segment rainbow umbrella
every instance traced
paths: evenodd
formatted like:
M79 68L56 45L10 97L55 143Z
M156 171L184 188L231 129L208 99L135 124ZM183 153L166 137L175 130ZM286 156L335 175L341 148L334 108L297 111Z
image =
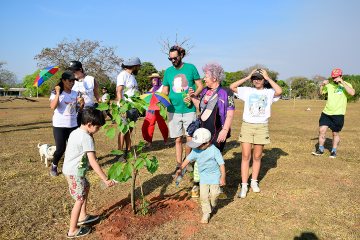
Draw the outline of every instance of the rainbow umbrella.
M57 66L52 66L42 70L38 75L35 80L33 85L37 87L38 87L44 82L52 77L59 69L59 67Z
M156 93L150 92L149 92L140 96L140 98L144 100L148 103L151 103L151 100L154 102L154 100L157 100L163 104L167 107L171 105L170 100L165 94L154 92ZM157 99L155 99L152 100L153 97Z

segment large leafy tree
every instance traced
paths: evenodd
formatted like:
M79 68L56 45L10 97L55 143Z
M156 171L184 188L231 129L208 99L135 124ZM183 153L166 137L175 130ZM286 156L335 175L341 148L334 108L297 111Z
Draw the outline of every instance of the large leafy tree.
M137 82L139 91L140 93L144 93L151 89L152 85L151 81L147 76L151 75L152 73L156 73L158 72L153 63L149 62L143 62L142 64L145 66L142 66L136 77Z
M281 80L280 80L276 83L282 88L283 94L282 92L282 96L288 96L289 94L289 87L288 85L285 81Z
M4 61L1 61L0 64L0 87L11 86L15 86L16 74L6 69L3 69L3 65L5 65L8 63Z
M116 47L101 45L102 41L90 40L83 40L78 38L74 40L69 40L65 39L53 48L48 47L41 50L41 53L35 56L34 59L38 61L38 67L45 68L54 65L58 65L60 69L64 71L69 65L70 61L76 60L81 62L86 73L95 77L101 86L111 76L119 72L121 63L124 61L115 54Z
M37 87L33 85L35 80L37 76L40 72L42 70L38 70L33 73L34 74L28 75L26 75L23 79L23 86L28 89L24 92L24 95L29 95L36 96L38 90L38 95L49 95L54 88L54 86L60 82L60 80L62 72L58 71L55 75L51 77L51 80L48 80L41 84L39 88L37 90Z
M348 95L348 102L355 102L359 100L360 96L360 75L344 75L343 78L343 80L351 84L355 91L355 95L353 96Z

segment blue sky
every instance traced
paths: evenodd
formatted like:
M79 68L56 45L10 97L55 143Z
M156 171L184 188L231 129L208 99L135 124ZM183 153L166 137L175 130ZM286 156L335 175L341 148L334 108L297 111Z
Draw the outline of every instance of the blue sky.
M279 79L286 79L292 76L304 76L309 78L313 75L320 74L328 77L334 68L341 68L345 74L360 74L360 49L359 45L360 33L360 1L315 1L252 1L231 0L135 1L107 0L99 1L43 1L39 0L25 1L1 1L0 6L1 11L2 35L0 39L0 61L9 62L3 67L16 73L19 80L38 69L34 57L45 47L54 47L65 38L70 39L78 38L103 41L104 45L117 46L116 54L125 60L137 55L142 61L152 62L158 70L165 69L171 65L166 55L159 51L160 46L154 38L161 35L164 39L170 35L170 41L174 41L177 28L179 40L192 35L190 43L196 46L183 61L195 64L201 76L204 76L201 69L204 64L211 61L217 61L229 72L241 70L257 63L266 65L270 69L280 73Z

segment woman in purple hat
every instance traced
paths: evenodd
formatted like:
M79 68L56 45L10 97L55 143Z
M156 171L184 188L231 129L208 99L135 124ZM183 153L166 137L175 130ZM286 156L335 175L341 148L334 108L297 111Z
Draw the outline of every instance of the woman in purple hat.
M165 121L161 115L159 110L148 110L147 114L146 114L142 128L142 130L143 138L148 142L145 146L145 148L151 148L152 146L152 140L155 127L155 123L158 122L158 125L162 134L165 144L165 146L169 146L168 142L167 142L169 131ZM153 93L157 92L161 93L163 86L161 80L162 77L157 73L153 73L152 75L148 76L152 81L152 83L153 87L148 91Z

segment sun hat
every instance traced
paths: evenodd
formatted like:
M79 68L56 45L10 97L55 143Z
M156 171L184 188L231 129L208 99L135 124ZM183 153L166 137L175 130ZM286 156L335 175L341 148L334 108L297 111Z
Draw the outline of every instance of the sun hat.
M128 66L134 66L139 65L143 66L141 63L141 62L139 58L134 56L135 57L130 58L129 61L123 62L123 65Z
M78 80L75 76L71 71L65 71L62 75L61 79L62 78L63 79L74 80Z
M77 70L81 68L82 68L82 66L81 62L77 61L71 61L69 67L68 66L67 70Z
M157 78L161 79L164 77L162 77L157 73L153 73L149 76L146 77L151 79L152 78Z
M334 69L332 72L331 77L335 78L341 75L342 75L342 70L340 69Z
M252 74L251 79L254 77L258 77L260 79L264 79L264 76L260 73L260 69L257 69L253 75Z
M211 134L209 130L204 128L198 128L194 133L191 141L187 142L187 145L192 148L196 148L205 143L209 142L211 138Z
M102 89L108 90L107 87L103 86L105 87L102 87Z

